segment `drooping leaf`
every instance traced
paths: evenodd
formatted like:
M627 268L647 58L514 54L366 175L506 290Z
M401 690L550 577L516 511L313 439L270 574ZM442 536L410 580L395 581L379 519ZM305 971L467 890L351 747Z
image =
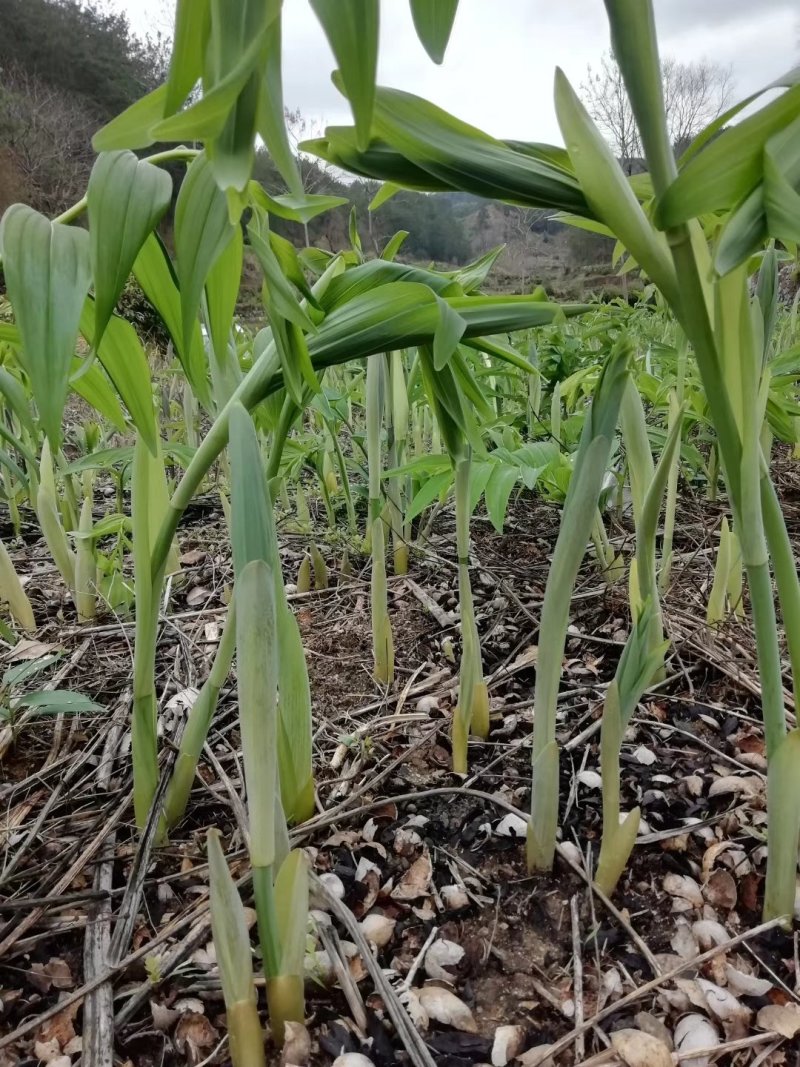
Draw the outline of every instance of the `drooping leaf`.
M431 476L425 480L413 498L406 512L405 520L410 521L418 516L431 504L438 499L452 487L454 479L454 473L451 468Z
M411 11L417 35L431 59L438 64L442 63L452 29L458 6L458 0L410 0Z
M656 210L656 221L663 229L678 225L690 219L714 210L731 207L749 194L760 181L763 163L763 149L768 140L787 126L800 115L800 84L792 87L754 114L724 131L689 162L659 201Z
M364 150L369 142L375 94L379 36L379 0L310 0L312 7L326 34L338 65L345 93L351 105L355 123L357 147Z
M292 151L286 128L282 84L281 18L276 16L270 23L266 32L266 49L260 89L260 101L258 117L258 130L275 165L293 197L303 200L304 191L296 159Z
M243 237L240 227L235 227L232 239L223 250L209 272L205 286L207 308L213 352L220 366L224 366L227 356L227 351L240 284L243 259Z
M115 305L130 274L135 260L147 236L156 226L170 205L172 182L169 174L161 168L140 160L130 151L101 153L93 167L87 190L87 200L91 245L91 259L95 296L95 336L86 339L97 348Z
M498 533L502 533L506 513L511 492L519 477L519 471L515 467L500 463L496 463L485 488L485 500L487 512L491 522Z
M347 199L343 197L307 193L301 196L296 196L290 193L270 196L259 182L253 181L249 187L250 198L267 212L277 217L305 225L318 215L347 203Z
M157 434L153 403L150 369L144 350L133 326L125 320L117 316L110 316L100 342L97 356L129 412L131 419L151 452L155 455ZM81 318L80 326L81 332L87 339L97 335L97 308L93 301L87 299Z
M185 348L183 334L181 300L171 262L164 246L155 234L151 234L144 243L134 264L133 272L146 297L160 316L169 334L189 383L199 402L208 408L210 403L204 352L199 322L195 321L192 327L189 346Z
M92 138L92 146L96 152L113 151L127 149L134 150L144 148L152 144L155 139L152 130L164 116L168 87L164 84L147 94L101 128Z
M392 236L382 250L380 258L387 261L394 261L398 251L409 235L409 231L403 230L399 230Z
M61 419L68 388L68 382L81 311L90 283L89 235L83 230L52 222L26 205L14 204L3 215L1 232L3 264L7 288L22 341L24 360L43 426L54 448L58 447L61 434Z
M215 181L214 174L206 156L201 153L191 164L187 171L177 200L175 212L175 232L176 266L180 291L182 338L183 350L188 351L191 345L193 332L205 282L216 261L233 238L234 229L229 220L226 197Z
M119 400L117 392L99 362L94 360L87 368L85 359L75 356L71 359L71 372L70 387L119 431L123 433L130 428Z
M0 392L22 426L30 432L34 433L34 423L31 413L29 400L24 387L10 372L6 367L0 366Z
M202 74L202 62L210 26L209 0L177 0L175 14L174 31L165 104L165 114L172 114L180 107Z
M591 209L591 215L602 220L620 240L668 298L676 298L677 284L668 247L664 238L650 224L611 150L562 71L557 69L555 81L555 96L557 116L572 161Z

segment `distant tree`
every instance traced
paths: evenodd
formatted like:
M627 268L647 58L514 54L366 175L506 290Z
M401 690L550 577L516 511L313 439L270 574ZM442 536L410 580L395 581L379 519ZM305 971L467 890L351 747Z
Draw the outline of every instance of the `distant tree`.
M93 2L81 3L76 0L0 0L0 71L14 64L55 89L80 99L96 117L98 123L108 120L158 84L165 74L167 55L163 40L158 37L142 42L134 35L124 14L104 11Z
M668 57L661 63L667 123L671 141L677 153L682 152L697 134L724 111L729 101L733 87L731 70L705 59L686 63ZM630 173L635 170L643 154L638 132L622 75L612 54L603 55L599 71L588 67L586 80L581 86L581 94L591 115L612 146L626 171Z
M46 214L58 213L83 194L94 157L91 147L91 137L97 125L94 117L82 99L48 83L19 64L13 63L0 69L0 143L3 149L3 166L11 170L16 180L9 201L21 194L25 201ZM0 202L0 214L9 203Z

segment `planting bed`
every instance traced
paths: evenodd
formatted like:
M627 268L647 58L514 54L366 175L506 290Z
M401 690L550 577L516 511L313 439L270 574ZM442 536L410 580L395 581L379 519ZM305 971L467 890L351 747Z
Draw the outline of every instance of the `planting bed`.
M362 1053L377 1067L421 1061L391 1020L390 1007L410 1013L435 1063L447 1067L495 1063L659 1064L647 1034L673 1045L672 1063L798 1064L798 937L759 923L764 867L765 759L753 641L746 623L711 632L704 622L718 512L686 491L681 499L673 580L663 608L670 641L665 680L643 698L622 746L623 811L639 803L643 819L637 846L612 903L589 887L600 834L599 713L625 637L628 614L624 587L605 584L587 557L574 597L559 705L562 786L561 843L552 875L528 876L523 835L530 794L530 742L540 606L560 513L529 495L515 501L502 537L477 515L473 525L473 585L492 710L491 738L471 744L467 778L449 772L449 722L457 679L458 625L452 514L443 511L425 550L413 554L408 577L389 580L398 679L385 694L372 680L367 573L338 574L337 553L326 548L332 588L292 597L306 648L313 695L317 814L292 835L313 860L316 936L309 939L307 1029L292 1031L279 1063L327 1065L343 1053ZM132 816L129 747L132 625L110 617L80 628L45 551L33 540L14 554L42 626L34 639L4 653L4 666L52 648L64 650L48 680L88 694L107 709L98 715L23 720L2 735L0 836L6 853L0 876L0 1066L76 1060L85 1041L101 1042L117 1064L227 1063L225 1012L210 934L205 829L217 825L246 903L250 905L234 676L224 689L185 820L165 847L138 840ZM182 567L160 626L158 676L162 737L175 742L216 645L232 575L219 513L199 507L181 529ZM797 468L783 457L775 470L794 544L800 536ZM309 538L286 534L280 538L287 582L292 580ZM625 525L610 524L616 544L631 536Z

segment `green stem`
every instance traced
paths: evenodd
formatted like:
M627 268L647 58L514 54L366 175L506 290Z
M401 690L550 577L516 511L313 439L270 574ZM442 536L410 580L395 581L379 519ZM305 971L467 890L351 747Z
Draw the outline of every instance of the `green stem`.
M790 660L795 706L800 709L800 584L792 546L781 507L773 484L767 470L762 470L760 485L764 526L769 550L772 561Z

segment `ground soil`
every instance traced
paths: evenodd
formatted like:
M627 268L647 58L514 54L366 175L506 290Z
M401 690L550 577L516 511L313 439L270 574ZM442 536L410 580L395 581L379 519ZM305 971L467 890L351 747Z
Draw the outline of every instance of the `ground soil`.
M453 516L443 511L426 546L412 551L409 576L389 579L397 679L388 693L372 680L368 567L351 549L354 574L339 573L341 554L321 526L314 534L328 562L331 588L291 597L303 633L313 694L317 815L293 835L357 920L377 911L396 924L377 957L396 997L411 969L413 991L426 982L450 989L468 1009L470 1022L453 1026L431 1017L424 1036L434 1062L445 1067L491 1063L497 1027L519 1025L519 1053L571 1036L556 1063L620 1063L609 1043L622 1028L653 1031L671 1041L681 1017L706 1017L718 1044L714 1063L800 1064L796 1043L758 1024L761 1008L795 1002L799 985L797 936L774 927L758 932L764 871L764 752L754 648L748 624L734 619L714 631L704 624L717 532L724 508L682 487L672 584L663 614L670 643L665 681L643 699L622 746L623 810L640 805L643 822L631 862L610 905L588 887L600 840L599 715L629 626L625 585L608 585L588 557L576 586L557 721L561 749L561 850L552 874L528 874L519 816L530 801L530 742L540 609L560 511L527 494L514 501L502 536L479 514L474 518L472 576L493 717L489 739L472 741L467 778L451 774L449 726L455 695L459 646ZM227 1063L225 1016L208 923L204 831L217 825L249 907L234 676L224 689L186 817L167 844L142 856L130 806L129 718L133 629L129 619L110 616L81 627L43 547L29 525L13 552L41 626L34 639L64 652L47 679L91 696L107 710L96 715L24 720L0 760L0 1067L80 1056L86 1014L104 975L85 971L92 928L126 929L109 957L117 1062L146 1065ZM157 648L162 753L167 767L194 689L203 683L219 636L232 576L222 517L212 499L195 505L180 530L183 572L173 580ZM310 1064L329 1065L341 1051L363 1052L379 1067L412 1062L386 1013L387 989L378 989L340 925L341 949L364 1012L363 1023L324 966L307 985ZM731 989L727 966L763 980L757 994L736 992L739 1013L724 1019L703 1000L702 981ZM800 546L800 469L783 455L777 479L795 546ZM286 581L292 583L310 536L281 530ZM743 938L700 961L702 921L719 923L728 939ZM437 941L460 947L442 972L424 949ZM628 524L611 518L611 538L625 552L632 546ZM418 895L397 891L422 871ZM791 677L786 676L787 713L793 713ZM5 647L3 669L20 651ZM682 965L677 981L658 976Z

